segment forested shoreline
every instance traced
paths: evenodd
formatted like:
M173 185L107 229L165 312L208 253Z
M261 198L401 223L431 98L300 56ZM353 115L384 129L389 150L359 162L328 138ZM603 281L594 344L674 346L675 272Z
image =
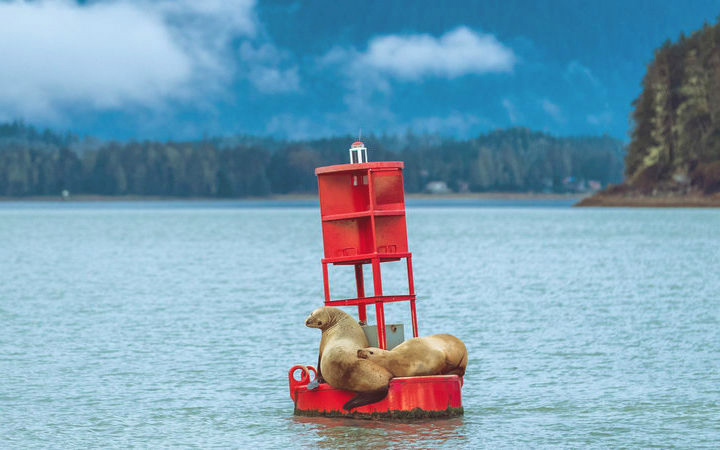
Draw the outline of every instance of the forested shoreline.
M720 24L706 25L689 36L681 35L675 44L668 40L656 50L643 78L641 94L633 102L631 141L627 151L625 181L621 184L611 186L580 202L578 206L720 206Z
M633 103L634 109L632 115L634 125L626 159L626 181L624 185L614 188L610 193L632 191L642 194L712 194L720 192L720 23L711 26L707 24L687 37L683 35L674 43L667 41L657 49L642 81L642 92Z
M238 198L280 194L316 192L315 166L346 163L348 146L354 139L350 136L300 141L287 141L247 136L207 139L183 142L138 141L124 142L109 141L39 130L21 122L0 124L0 197L58 196L63 190L75 195L197 197ZM371 136L364 138L371 160L405 160L405 187L408 192L425 192L432 186L442 186L453 192L582 192L622 181L624 150L622 141L607 137L557 137L521 128L494 131L466 141L431 135Z

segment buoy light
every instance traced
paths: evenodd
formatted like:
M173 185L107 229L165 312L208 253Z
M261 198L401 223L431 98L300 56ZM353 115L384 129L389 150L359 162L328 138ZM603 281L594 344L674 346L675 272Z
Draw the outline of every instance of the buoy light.
M349 150L350 159L350 163L354 164L363 163L367 163L368 161L367 153L367 149L361 141L355 141L351 146Z

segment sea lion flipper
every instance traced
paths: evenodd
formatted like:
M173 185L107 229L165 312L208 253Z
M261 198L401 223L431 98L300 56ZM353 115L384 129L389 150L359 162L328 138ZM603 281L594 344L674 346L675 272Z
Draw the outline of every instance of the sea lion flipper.
M317 365L315 378L307 386L307 390L312 390L316 388L322 383L326 383L326 382L322 376L321 371L320 365L321 359L321 354L318 358L318 363Z
M307 389L310 390L316 389L319 385L327 382L318 374L311 382L307 384Z
M349 411L352 409L369 404L377 402L383 399L387 396L388 390L388 385L382 388L374 391L362 392L359 393L343 405L343 409Z

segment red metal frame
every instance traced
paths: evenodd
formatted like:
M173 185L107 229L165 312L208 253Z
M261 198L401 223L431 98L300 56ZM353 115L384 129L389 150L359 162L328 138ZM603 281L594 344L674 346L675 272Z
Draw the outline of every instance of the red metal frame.
M409 300L412 320L413 338L418 336L414 286L412 271L412 254L408 251L402 171L404 164L400 162L373 162L322 167L315 169L318 180L325 256L322 260L325 306L358 306L359 321L367 323L366 305L375 304L379 347L385 349L386 345L384 303ZM332 300L329 287L328 264L339 265L353 265L355 270L357 298ZM406 259L408 283L408 293L401 295L384 295L382 286L381 263ZM374 291L373 296L367 297L364 290L363 267L366 263L371 265Z
M348 164L317 168L324 250L322 265L325 306L357 306L359 321L367 323L367 305L374 305L376 310L378 345L387 349L385 330L384 303L409 301L412 320L413 337L418 337L418 328L411 254L408 249L402 172L403 162L375 162L371 163ZM345 411L342 407L357 394L351 391L334 388L325 382L308 389L309 383L318 376L313 366L296 365L289 372L290 396L295 403L295 415L315 415L363 418L393 418L408 419L435 417L451 417L463 414L461 398L462 379L455 375L396 377L390 380L386 397L379 401ZM328 264L340 266L354 266L357 298L331 299ZM408 292L388 295L383 289L381 267L384 262L406 260ZM371 265L373 285L372 296L364 291L364 265ZM300 378L295 377L299 370Z

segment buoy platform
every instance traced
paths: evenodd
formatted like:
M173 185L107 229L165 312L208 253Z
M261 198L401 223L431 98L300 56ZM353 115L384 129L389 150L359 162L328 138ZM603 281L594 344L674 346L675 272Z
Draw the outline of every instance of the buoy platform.
M307 386L314 378L316 371L314 367L298 365L289 370L290 397L295 403L294 415L308 416L341 417L368 419L402 419L447 418L463 415L461 396L462 379L456 375L446 375L393 378L390 382L388 394L384 399L378 402L356 408L351 411L343 410L342 405L356 395L354 392L334 388L327 384L319 384L317 388L308 391ZM299 375L300 379L294 378Z

